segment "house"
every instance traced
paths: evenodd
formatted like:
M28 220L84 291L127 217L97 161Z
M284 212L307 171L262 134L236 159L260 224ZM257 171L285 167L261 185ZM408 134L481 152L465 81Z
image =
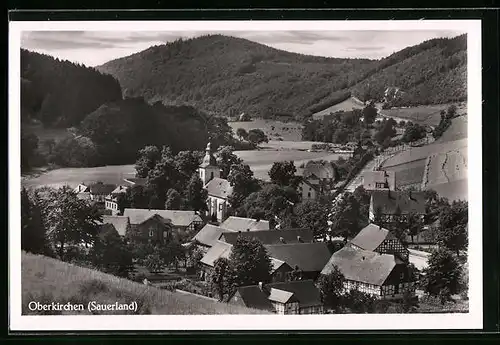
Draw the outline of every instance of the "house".
M268 255L272 258L285 262L292 268L301 272L302 279L316 279L330 258L331 257L331 253L325 242L312 242L310 243L297 243L287 244L265 245Z
M129 230L130 232L131 227L130 220L129 222L129 217L125 216L120 216L114 215L110 216L106 215L102 217L102 224L108 224L113 225L118 234L122 237L126 237L126 236Z
M267 221L248 218L236 217L231 216L218 226L211 224L207 224L192 238L206 251L212 247L215 242L220 239L223 232L229 232L248 231L256 231L269 230L269 222Z
M121 195L125 194L128 188L127 186L122 186L120 185L115 188L110 194L105 197L105 207L107 210L111 210L112 214L115 215L119 213L118 200L118 196Z
M173 210L137 209L129 208L125 208L123 215L129 218L131 224L138 224L151 217L154 215L158 215L170 222L173 231L183 233L195 231L199 230L203 225L203 220L195 211Z
M333 254L330 259L321 272L321 274L326 275L330 273L336 265L345 278L344 285L344 289L346 292L354 289L369 294L378 299L402 299L405 292L409 292L411 295L415 295L415 284L409 267L395 255L385 254L381 254L377 252L345 246Z
M234 245L239 237L251 239L254 238L260 241L264 245L290 244L297 243L309 243L313 242L313 234L311 230L307 229L281 229L279 230L269 230L234 232L223 232L220 236L219 240Z
M301 180L297 188L297 190L302 201L314 200L317 199L320 193L320 189L319 184L314 184L312 181L308 180Z
M116 185L112 184L105 184L102 182L98 182L88 186L88 190L90 193L90 197L91 201L98 203L104 203L105 201L106 196L108 196L116 187Z
M363 177L363 185L364 189L368 191L377 190L390 190L394 191L396 188L396 180L394 171L386 171L380 170L378 171L365 171Z
M409 257L409 252L407 247L388 230L374 224L370 224L363 229L346 245L354 248L376 252L382 254L393 254L398 256L402 260L407 262Z
M164 245L170 242L173 238L172 220L165 218L156 213L152 213L146 216L131 217L124 215L129 219L130 227L126 235L126 239L133 236L139 240L152 243L156 245Z
M335 183L336 177L336 170L333 163L324 161L308 161L301 172L302 178L298 186L298 192L301 196L303 200L314 200L321 194L326 192L332 189Z
M399 219L400 220L407 220L409 214L415 214L421 217L425 216L425 196L423 192L380 190L373 190L371 197L369 211L369 217L370 221L374 221L377 211L384 222L389 222Z
M77 194L82 193L89 192L89 187L82 182L82 183L77 185L77 187L75 187L73 191Z
M262 284L240 287L235 291L234 295L229 298L229 303L245 306L251 308L265 310L284 315L287 314L322 314L324 310L319 289L314 284L313 280L302 280L300 281L280 282L276 283Z
M206 148L206 153L198 170L200 179L202 180L204 187L207 191L208 196L207 199L207 216L217 219L217 221L221 222L226 219L228 209L230 206L228 199L234 190L229 181L220 177L221 172L216 160L212 152L210 141Z

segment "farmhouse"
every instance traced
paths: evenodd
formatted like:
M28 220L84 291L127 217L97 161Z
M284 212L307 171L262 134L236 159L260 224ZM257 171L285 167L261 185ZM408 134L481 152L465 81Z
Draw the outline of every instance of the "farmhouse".
M91 201L98 203L104 203L106 196L110 194L116 187L116 185L112 184L105 184L102 182L98 182L88 186L88 192L90 193L90 197Z
M300 196L302 201L314 200L318 198L320 191L319 183L317 184L314 183L308 180L301 180L297 188L299 188L297 190Z
M263 230L257 231L235 232L223 232L220 237L220 240L233 245L236 243L238 237L241 237L250 239L255 238L265 245L282 244L305 243L313 242L313 234L311 230L307 229L282 229L278 230Z
M115 215L119 213L118 203L118 199L119 195L121 195L125 194L128 188L127 186L122 186L120 185L115 188L110 194L105 197L105 207L107 210L111 210L112 214Z
M332 271L335 265L345 277L344 286L345 291L349 291L355 289L362 292L367 293L379 299L399 299L403 298L404 293L408 292L413 296L415 292L415 285L409 267L395 255L377 253L377 252L354 248L347 245L333 254L327 264L320 273L326 275Z
M156 213L155 213L142 217L130 217L126 216L129 220L130 226L130 230L127 234L127 238L133 236L142 240L158 245L164 245L168 243L173 239L172 222L169 218L164 218L160 215Z
M384 191L380 190L374 190L371 196L369 212L369 217L370 221L374 220L377 213L379 214L383 221L407 220L409 214L415 214L422 217L425 215L425 196L423 192L401 191L394 191L388 190Z
M298 192L302 199L303 200L314 200L321 194L332 189L334 186L336 178L336 169L332 162L318 161L308 161L302 172L302 178L300 183L298 186Z
M376 252L382 254L393 254L397 256L402 260L408 262L409 252L405 245L399 240L388 230L374 224L370 224L362 229L347 245L354 248Z
M210 141L206 148L206 153L202 162L198 170L200 179L201 179L208 194L207 203L207 215L212 218L220 222L224 221L227 216L227 210L229 206L228 198L232 193L233 189L229 182L225 179L220 178L220 169L212 152Z
M202 227L203 221L201 217L194 211L170 210L139 209L125 208L124 215L129 218L131 224L139 224L155 215L160 215L163 219L168 220L172 227L172 230L179 232L187 232L196 231Z
M369 191L376 190L396 190L396 180L394 171L384 171L380 170L378 171L365 171L363 177L363 185L364 189Z
M312 280L304 280L300 281L294 281L265 284L261 283L257 285L239 287L234 294L229 300L229 303L245 306L256 309L267 310L279 314L322 314L324 311L320 291L314 284Z

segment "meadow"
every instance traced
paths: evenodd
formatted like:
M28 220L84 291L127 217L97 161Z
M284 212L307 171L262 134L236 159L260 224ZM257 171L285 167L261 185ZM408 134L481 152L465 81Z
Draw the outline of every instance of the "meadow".
M50 258L23 252L21 261L22 281L22 315L41 314L38 312L29 310L28 305L29 301L37 301L43 303L62 302L80 303L84 305L84 311L55 311L44 313L61 314L91 314L86 308L89 301L112 304L116 302L123 303L137 302L138 312L128 311L112 311L100 312L104 314L153 314L158 315L205 314L265 314L265 312L234 305L216 302L210 299L190 294L183 294L160 289L134 282L90 269L81 267Z
M436 126L439 124L441 116L440 113L442 110L446 110L451 104L439 104L435 105L424 105L412 107L400 108L386 109L380 110L380 114L387 117L392 117L398 121L402 120L409 121L423 125ZM466 111L466 106L464 102L459 104L455 104L457 107L457 114L464 114Z
M239 121L228 122L232 129L235 134L238 128L244 128L247 132L252 129L262 129L267 136L268 136L269 140L275 140L280 139L286 141L301 141L302 131L302 125L297 122L283 122L275 120L269 120L257 118L250 121L243 122Z
M350 111L354 109L360 109L364 108L364 104L357 100L351 97L344 101L332 106L327 108L312 115L314 119L320 119L324 117L326 115L340 111Z

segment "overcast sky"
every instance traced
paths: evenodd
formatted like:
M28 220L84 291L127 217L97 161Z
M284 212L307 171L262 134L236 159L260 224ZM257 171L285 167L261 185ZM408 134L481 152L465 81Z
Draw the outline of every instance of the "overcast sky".
M247 31L204 32L184 31L169 32L107 31L26 31L22 33L21 44L22 48L31 50L91 66L97 66L114 59L126 56L143 50L153 45L163 44L181 37L185 38L194 37L204 34L217 33L244 38L283 50L305 54L321 56L345 58L362 58L379 59L387 56L408 46L415 45L429 39L440 37L452 37L462 34L457 31Z

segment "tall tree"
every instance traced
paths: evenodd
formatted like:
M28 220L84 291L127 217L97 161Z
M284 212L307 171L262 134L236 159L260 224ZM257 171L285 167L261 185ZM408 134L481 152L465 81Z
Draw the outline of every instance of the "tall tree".
M100 233L90 253L92 264L98 269L104 272L121 277L128 278L133 269L132 254L127 248L125 243L113 227L112 231L107 229Z
M33 253L47 253L46 229L44 225L40 208L38 195L35 191L31 197L26 189L23 187L21 191L21 249Z
M362 111L364 123L368 125L373 123L375 120L377 116L377 110L372 102L370 102Z
M468 235L467 231L468 221L468 206L467 202L461 201L454 201L450 206L442 209L439 216L440 225L438 226L437 239L438 243L452 251L456 252L458 256L461 250L466 249L468 242Z
M182 197L178 191L172 188L167 191L166 197L165 208L165 209L170 210L182 210L182 207L183 201Z
M250 195L251 193L255 192L259 189L259 185L257 180L254 176L249 166L245 164L234 164L231 166L231 170L227 178L233 188L233 192L229 199L231 204L234 209L238 209L243 203L244 199Z
M38 141L39 141L37 136L31 133L27 133L22 130L21 133L21 170L27 170L31 168L33 164L33 159L36 155L38 147Z
M161 153L157 146L147 146L139 151L139 157L135 164L136 176L142 178L147 177L150 171L154 168L156 164L161 158Z
M214 263L214 267L209 279L213 289L219 297L219 301L224 301L224 296L230 294L232 288L231 283L230 263L228 259L222 257L217 259Z
M200 212L206 210L207 206L206 202L208 195L207 190L203 188L203 182L197 174L193 174L187 185L185 192L185 199L189 209Z
M440 297L443 302L451 297L450 296L459 292L460 285L461 269L459 263L452 253L452 252L446 249L440 248L432 253L428 260L428 267L424 269L425 278L423 284L423 288L425 292L433 296Z
M334 265L332 270L329 274L325 275L321 275L318 280L318 284L322 299L323 304L328 308L337 311L341 308L342 304L342 297L344 289L344 282L345 278L341 271Z
M264 142L267 143L269 139L261 129L251 129L248 133L248 140L254 144L257 145Z
M83 200L78 199L76 195L70 187L66 186L59 189L50 189L43 201L43 210L46 221L48 238L54 246L60 259L64 261L66 252L67 246L76 247L82 244L93 245L97 234L98 225L102 220L97 208Z
M422 228L422 222L420 216L414 213L415 212L410 212L408 215L406 227L408 232L408 234L411 238L411 241L413 244L414 240L414 236L416 236L421 232Z
M237 165L242 164L243 161L233 153L233 147L229 146L220 146L215 154L216 159L218 165L221 170L221 178L227 178L230 172L232 165Z
M233 247L229 259L231 272L232 276L231 280L232 286L236 287L256 284L260 282L265 283L271 281L271 261L264 246L256 239L250 239L239 237Z
M360 229L359 224L359 204L355 197L351 193L347 192L341 197L339 202L335 205L333 211L330 216L331 226L333 233L344 237L345 241L349 238L354 236L358 233Z
M326 239L327 234L328 230L328 223L327 223L329 211L327 205L320 202L311 200L312 201L306 201L299 204L298 205L295 211L296 220L299 227L311 230L316 238L321 238Z
M238 128L236 132L237 136L241 139L239 140L246 140L248 137L248 132L243 128Z
M181 176L182 181L181 186L183 186L189 181L193 174L195 174L201 162L203 156L203 152L199 151L180 151L175 157L176 166Z
M296 169L295 165L293 161L286 161L284 162L274 162L268 174L269 174L272 183L282 186L288 186L295 185L297 181L296 176Z

